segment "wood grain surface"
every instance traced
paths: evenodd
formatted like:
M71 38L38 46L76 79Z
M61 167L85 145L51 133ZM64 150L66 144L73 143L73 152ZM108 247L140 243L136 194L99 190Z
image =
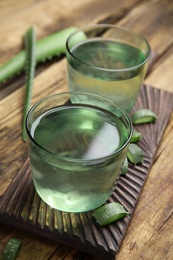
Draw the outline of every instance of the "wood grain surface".
M148 40L155 55L154 62L144 82L160 89L173 92L173 74L172 70L173 60L173 0L146 0L142 1L136 0L85 0L81 1L59 0L12 0L0 0L0 21L1 25L0 44L0 66L23 48L23 37L26 30L32 25L36 27L38 39L51 33L69 26L79 27L84 24L108 22L125 26L145 36ZM140 259L149 260L159 260L163 259L172 260L173 252L173 198L172 194L173 180L172 170L173 166L173 116L172 114L165 131L148 178L116 259L120 260L136 260ZM0 153L0 196L2 196L27 159L27 145L21 141L21 125L25 91L24 74L20 74L1 85L0 98L0 138L1 142ZM9 238L14 237L22 239L23 243L17 259L45 259L86 260L98 258L55 242L40 237L9 226L0 224L0 256ZM35 77L32 104L49 94L60 92L67 89L66 80L66 59L62 56L38 66Z

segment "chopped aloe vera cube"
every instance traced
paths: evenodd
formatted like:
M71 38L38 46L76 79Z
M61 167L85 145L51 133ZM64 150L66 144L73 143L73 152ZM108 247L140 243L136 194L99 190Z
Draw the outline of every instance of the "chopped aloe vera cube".
M15 260L21 246L22 242L21 240L15 239L13 238L9 240L6 246L0 259L1 260L5 260L9 259L11 260Z
M135 165L142 162L143 160L143 154L141 148L135 144L131 143L128 148L127 155L127 159L128 157L129 161Z
M139 140L142 136L143 135L139 132L134 130L130 141L131 143L139 141Z
M105 205L104 205L94 211L96 212L92 213L96 220L101 226L109 224L115 221L124 217L128 214L129 214L124 208L121 204L117 203L110 203Z
M141 109L135 112L134 113L131 117L131 119L134 125L135 124L140 124L154 122L157 118L156 114L151 110L149 109Z
M124 163L121 170L121 175L126 174L128 171L128 163L127 156L124 161Z

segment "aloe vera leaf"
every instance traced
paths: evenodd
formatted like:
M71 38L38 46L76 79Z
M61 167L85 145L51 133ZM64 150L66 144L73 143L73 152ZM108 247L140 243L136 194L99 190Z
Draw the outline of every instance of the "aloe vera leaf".
M109 203L102 206L94 211L93 215L98 223L102 226L105 225L107 225L121 218L123 218L129 214L120 203L114 202L116 203Z
M141 148L135 144L133 143L131 143L128 148L127 155L128 160L135 165L142 162L144 158L143 159L143 154Z
M138 124L149 123L154 122L157 118L156 114L151 110L149 109L141 109L137 111L131 116L131 119L133 123L134 124Z
M121 175L125 175L128 171L128 161L127 157L126 157L122 166L121 173Z
M15 260L17 255L18 255L22 242L21 240L13 238L11 238L8 242L3 252L1 258L0 256L0 260L5 260L9 259L11 260Z
M66 49L65 45L67 37L77 28L74 27L71 27L67 28L47 36L39 40L36 44L36 63L41 62L39 61L44 61L49 58L60 55L61 53L65 53ZM24 68L25 62L25 54L26 56L25 50L20 51L17 55L13 57L6 63L0 67L0 82L3 82L14 75L21 72Z
M67 37L77 28L73 27L69 27L69 28L62 30L43 38L39 41L38 42L36 47L37 47L36 51L37 51L36 57L36 61L38 62L40 61L44 61L53 57L54 56L56 56L66 52L66 43Z
M132 143L140 141L138 140L141 139L142 135L140 132L139 132L134 130L130 141Z
M22 51L8 61L3 65L0 68L0 82L6 82L4 81L11 77L15 74L19 73L24 67L25 59L25 53L26 52Z
M36 33L34 28L32 27L28 29L25 36L26 54L26 62L25 66L26 74L26 92L24 109L23 118L23 127L22 136L24 141L28 140L27 139L27 137L25 125L26 116L30 106L30 102L32 94L32 88L34 75L35 71L35 67L36 61L35 59L36 55Z

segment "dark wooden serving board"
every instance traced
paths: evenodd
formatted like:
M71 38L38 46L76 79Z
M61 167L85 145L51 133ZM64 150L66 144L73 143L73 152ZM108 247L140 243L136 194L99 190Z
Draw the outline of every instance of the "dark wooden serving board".
M60 242L106 259L114 259L114 258L120 247L136 206L153 162L164 131L172 111L173 105L173 94L153 87L144 85L141 89L140 94L134 107L134 111L143 108L148 108L152 110L157 114L158 118L155 123L139 125L134 128L141 132L143 136L139 142L144 154L144 163L135 167L130 164L128 173L120 177L117 185L109 201L113 202L116 201L120 202L130 213L128 216L105 227L100 227L92 216L92 212L81 213L77 214L61 212L51 208L42 201L36 193L32 182L28 158L24 163L20 170L0 198L0 222L14 226L31 232L55 241Z

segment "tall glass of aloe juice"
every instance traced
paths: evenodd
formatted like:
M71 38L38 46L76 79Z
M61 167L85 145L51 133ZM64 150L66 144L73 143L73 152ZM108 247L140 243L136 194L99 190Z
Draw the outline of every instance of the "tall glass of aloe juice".
M150 47L146 39L142 36L131 31L126 28L113 25L100 24L98 25L92 25L86 26L70 34L67 40L66 45L67 67L69 91L85 91L93 93L101 94L113 100L119 104L129 113L132 109L137 97L145 75L146 74L147 66L150 55Z
M132 133L132 123L126 111L113 101L102 96L90 93L80 92L67 92L47 97L34 105L28 113L26 121L26 126L28 137L28 148L33 181L36 190L41 199L50 206L61 211L72 212L82 212L94 209L102 205L111 195L114 189L118 179L122 165L126 156L128 145L130 141Z

